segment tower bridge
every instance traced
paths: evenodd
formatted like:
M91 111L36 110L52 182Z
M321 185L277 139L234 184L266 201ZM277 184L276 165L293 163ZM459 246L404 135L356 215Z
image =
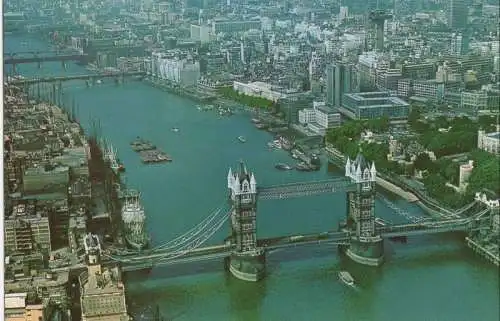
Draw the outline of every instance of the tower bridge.
M119 262L123 270L127 271L192 262L199 262L224 259L229 270L236 278L247 281L257 281L264 277L266 270L266 257L274 250L314 244L330 243L338 244L340 249L351 259L361 264L377 266L384 262L384 238L452 232L469 232L484 228L484 224L489 219L490 209L482 207L473 215L467 218L449 218L438 220L413 220L411 215L401 210L396 213L409 219L410 223L396 225L384 223L375 216L376 179L377 173L374 163L367 162L361 153L353 160L347 159L345 166L345 177L336 179L262 187L258 186L254 173L249 172L242 162L238 171L229 170L227 177L228 204L217 209L191 230L172 240L148 250L138 251L103 251L102 256L107 262ZM257 200L284 199L336 192L346 192L346 217L337 230L330 230L322 233L300 234L262 238L257 237ZM228 222L231 232L223 244L204 246L202 245ZM475 204L465 206L463 210L470 210ZM392 209L398 208L393 204Z

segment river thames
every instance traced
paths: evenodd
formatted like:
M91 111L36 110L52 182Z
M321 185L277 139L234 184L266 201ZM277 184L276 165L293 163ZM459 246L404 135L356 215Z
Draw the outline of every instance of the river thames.
M166 320L199 321L307 321L312 320L367 321L499 321L498 269L475 256L457 235L410 237L407 244L386 242L387 261L380 269L360 266L339 255L335 246L325 245L280 251L268 255L268 276L259 283L245 283L235 279L226 273L222 262L176 267L160 267L153 269L148 278L127 283L128 295L134 309L157 304ZM249 170L255 173L257 184L263 186L290 182L323 179L333 175L326 172L326 166L316 173L282 172L275 170L274 163L293 161L285 151L269 151L266 145L272 136L253 127L248 115L238 114L231 117L223 117L196 109L196 103L173 95L139 82L130 81L117 86L109 79L89 89L82 80L63 84L65 93L79 104L79 121L86 130L90 130L94 119L100 122L103 136L117 149L119 157L126 167L125 181L129 187L140 190L148 218L148 228L155 245L167 241L190 229L227 200L227 168L237 166L240 159L244 159ZM345 198L342 193L297 199L259 202L257 216L259 237L318 232L334 229L345 214ZM137 135L148 139L172 156L173 163L150 166L142 164L137 154L128 145ZM69 63L65 71L60 63L44 63L39 69L37 64L19 65L18 70L24 76L89 73L82 67ZM47 50L49 46L41 41L12 35L5 38L4 52ZM337 272L346 268L359 284L357 289L348 288L338 281ZM379 200L376 205L377 215L385 219L404 222ZM416 215L424 215L419 208L397 198L396 203ZM221 242L230 230L228 224L208 242L212 244ZM237 141L239 134L247 138L245 145ZM181 129L177 133L170 130L174 127Z

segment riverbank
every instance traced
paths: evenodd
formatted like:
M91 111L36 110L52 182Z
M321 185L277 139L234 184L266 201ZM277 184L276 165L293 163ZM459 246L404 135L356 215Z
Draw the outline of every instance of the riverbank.
M146 77L142 80L146 83L154 87L182 97L188 98L197 102L204 103L209 103L215 100L217 96L207 94L196 90L192 90L175 85L167 81L160 80L156 80L152 77Z
M405 186L399 186L381 177L381 173L377 173L377 184L388 191L393 193L397 195L410 202L415 203L421 207L426 213L432 216L436 216L436 215L443 216L442 213L439 215L437 211L432 208L437 205L434 203L430 203L427 198L423 198L411 192L406 190L409 187ZM325 151L327 155L331 156L331 160L337 160L337 166L341 167L345 166L346 157L339 151L332 146L326 146ZM446 209L451 212L453 210L448 209Z

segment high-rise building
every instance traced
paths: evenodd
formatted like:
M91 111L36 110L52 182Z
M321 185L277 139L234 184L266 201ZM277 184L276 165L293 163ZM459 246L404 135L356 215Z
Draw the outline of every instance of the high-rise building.
M454 30L458 30L465 29L467 25L468 9L467 4L465 0L449 0L448 9L448 26Z
M347 63L337 62L327 66L327 102L332 106L336 107L340 107L342 103L342 98L344 93L349 93L357 90L357 85L355 70L353 65Z

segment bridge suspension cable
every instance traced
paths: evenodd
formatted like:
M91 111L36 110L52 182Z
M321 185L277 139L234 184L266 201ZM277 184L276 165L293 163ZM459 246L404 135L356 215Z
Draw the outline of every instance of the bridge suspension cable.
M475 199L474 201L455 211L454 214L455 215L460 215L462 214L471 208L478 203L477 202Z
M154 247L151 251L162 251L174 248L182 244L189 242L195 238L207 228L214 221L223 216L227 215L228 210L226 206L222 206L217 209L195 226L188 231L172 240L166 242L160 245Z
M194 241L188 246L184 248L184 249L162 257L155 260L155 264L162 263L185 255L195 250L205 243L208 239L212 237L224 224L230 216L230 211L216 224L212 228L207 231L200 237Z
M210 225L209 228L202 233L197 235L197 237L191 240L191 242L182 244L177 248L167 252L165 248L162 252L146 252L138 255L134 257L120 257L113 255L107 255L105 256L115 261L126 263L148 260L158 261L165 260L170 260L185 255L194 250L204 243L224 225L230 215L230 211L225 211L223 215L218 218L214 224Z
M410 215L410 213L402 209L392 202L386 198L383 194L379 193L377 193L377 197L381 199L384 203L387 206L391 209L398 215L404 217L409 221L412 223L418 223L431 220L433 218L425 217L421 217Z
M195 226L188 231L179 236L172 240L167 241L150 249L141 251L128 249L129 250L120 250L119 253L124 255L131 254L144 253L142 252L151 253L161 251L166 251L170 249L173 249L183 244L190 242L202 233L213 221L222 216L228 211L227 206L223 205L211 212L208 216Z

